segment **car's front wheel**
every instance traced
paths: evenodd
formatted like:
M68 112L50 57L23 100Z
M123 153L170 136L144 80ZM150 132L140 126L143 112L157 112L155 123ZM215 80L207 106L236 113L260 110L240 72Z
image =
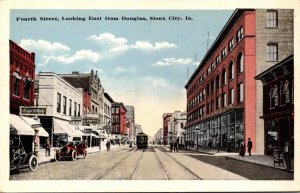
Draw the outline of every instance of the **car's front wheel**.
M77 158L77 153L74 149L71 153L71 157L72 161L75 161Z
M31 172L32 171L33 172L37 170L38 166L38 160L36 156L35 155L31 155L31 156L28 161L28 165Z

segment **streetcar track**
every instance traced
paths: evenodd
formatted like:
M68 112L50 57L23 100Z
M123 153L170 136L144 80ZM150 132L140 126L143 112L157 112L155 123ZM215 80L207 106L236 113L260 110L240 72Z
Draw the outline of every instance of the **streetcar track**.
M125 160L132 155L137 151L137 149L135 150L131 153L126 156L118 162L111 167L102 172L102 173L95 178L95 180L99 180L103 178L103 177L109 173L115 168L119 165Z
M193 175L197 177L198 179L203 180L203 178L202 178L195 173L191 170L185 166L172 156L171 156L165 151L163 151L159 148L157 148L157 149L168 156L183 168Z
M165 169L163 166L161 161L158 157L157 153L154 148L155 147L152 148L156 159L159 165L163 172L164 176L166 179L167 180L169 180L169 178Z
M141 160L144 154L144 153L142 153L135 168L130 178L128 179L131 180L132 180L139 166ZM143 152L146 150L144 148Z

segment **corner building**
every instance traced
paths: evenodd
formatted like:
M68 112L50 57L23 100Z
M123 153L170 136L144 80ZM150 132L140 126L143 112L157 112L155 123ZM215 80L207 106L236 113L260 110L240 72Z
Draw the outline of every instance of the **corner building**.
M186 134L190 133L194 135L190 138L193 144L197 144L201 147L206 147L209 140L212 141L213 147L216 147L216 141L220 141L221 149L229 151L237 151L242 141L246 143L248 138L251 138L253 145L253 152L263 153L264 136L263 131L263 125L259 119L262 109L262 98L257 98L262 96L262 91L261 86L256 83L254 77L269 66L274 65L278 59L292 52L293 38L292 26L293 26L293 10L236 9L233 13L191 77L185 86L187 93L187 116Z

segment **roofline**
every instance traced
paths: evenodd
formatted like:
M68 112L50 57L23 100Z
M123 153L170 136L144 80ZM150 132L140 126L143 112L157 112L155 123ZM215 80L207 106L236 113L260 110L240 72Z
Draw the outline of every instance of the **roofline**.
M292 54L290 55L281 61L277 63L271 67L267 69L253 78L255 78L255 80L261 80L262 77L271 71L277 68L281 65L286 63L294 59L294 54Z
M232 14L222 29L213 43L210 47L208 51L207 51L205 55L199 64L197 68L193 73L185 85L186 90L187 88L192 81L195 77L200 71L205 64L207 60L211 57L212 54L214 49L218 44L217 43L222 39L220 39L224 32L238 15L246 11L253 11L256 9L236 9Z
M114 102L114 101L109 94L105 92L104 95L111 103Z

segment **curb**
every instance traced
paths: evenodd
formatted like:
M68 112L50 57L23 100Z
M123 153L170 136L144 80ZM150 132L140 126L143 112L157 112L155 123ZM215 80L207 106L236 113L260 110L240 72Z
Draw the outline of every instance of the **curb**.
M245 160L241 160L236 158L225 156L226 159L230 159L238 161L252 164L260 166L262 166L275 169L284 171L292 173L294 173L294 170L287 170L283 168L280 168L267 165L259 163L247 161Z

